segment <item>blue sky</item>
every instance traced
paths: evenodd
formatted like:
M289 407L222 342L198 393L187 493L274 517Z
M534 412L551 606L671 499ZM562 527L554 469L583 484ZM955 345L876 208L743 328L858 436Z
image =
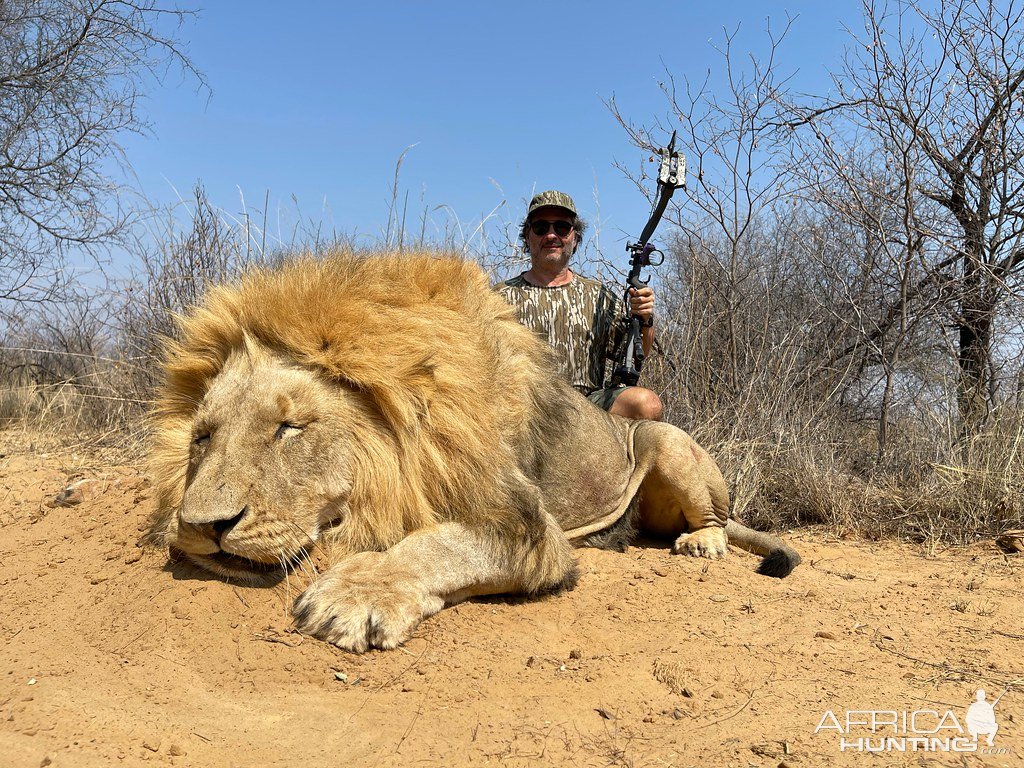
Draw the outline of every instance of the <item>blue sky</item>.
M764 52L766 19L780 31L788 15L798 17L782 52L783 70L797 72L794 84L807 91L826 89L825 67L836 65L847 37L842 27L858 25L857 2L623 2L507 3L469 2L292 3L285 12L280 2L211 2L181 33L187 50L212 87L211 97L175 74L144 105L153 135L129 138L125 147L139 188L152 203L171 203L201 180L212 202L229 217L260 209L269 192L271 229L286 233L295 221L295 201L305 217L322 218L327 227L372 238L384 228L395 163L405 148L414 144L401 169L400 189L409 191L410 220L430 208L430 230L456 218L470 228L494 210L494 222L519 219L531 192L553 187L572 193L583 215L600 225L602 250L615 254L628 234L636 237L649 208L634 186L612 165L617 160L636 168L642 159L602 102L614 95L627 117L645 123L667 113L658 85L666 66L677 78L703 79L708 69L720 73L721 59L712 46L723 41L723 30L742 26L736 45L742 51Z

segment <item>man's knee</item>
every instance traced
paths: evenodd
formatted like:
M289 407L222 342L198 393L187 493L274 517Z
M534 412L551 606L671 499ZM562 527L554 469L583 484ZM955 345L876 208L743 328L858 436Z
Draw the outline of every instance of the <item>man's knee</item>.
M616 398L608 412L633 419L660 421L663 416L663 405L657 394L651 390L642 387L634 386L626 389Z

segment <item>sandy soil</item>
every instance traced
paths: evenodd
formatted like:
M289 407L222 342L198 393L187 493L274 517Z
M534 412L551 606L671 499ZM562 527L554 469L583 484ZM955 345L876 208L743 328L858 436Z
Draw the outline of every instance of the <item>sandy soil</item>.
M506 599L474 602L448 609L424 623L404 649L356 656L292 632L288 612L298 581L272 589L247 588L218 581L135 545L153 502L140 471L58 452L44 453L8 441L0 449L0 766L178 765L182 766L517 765L641 766L1024 765L1024 685L1012 686L997 706L994 753L888 752L876 755L841 749L834 721L815 734L828 710L844 725L847 710L953 712L960 725L978 687L993 697L1010 682L1024 678L1024 556L1004 556L991 544L934 552L899 544L836 540L818 531L789 534L806 561L789 579L779 581L755 575L756 558L739 553L712 564L671 556L662 546L636 546L624 554L581 550L582 579L574 592L538 601ZM73 507L46 505L78 476L96 480ZM854 724L845 736L853 742L873 734ZM935 729L936 715L919 715L921 729Z

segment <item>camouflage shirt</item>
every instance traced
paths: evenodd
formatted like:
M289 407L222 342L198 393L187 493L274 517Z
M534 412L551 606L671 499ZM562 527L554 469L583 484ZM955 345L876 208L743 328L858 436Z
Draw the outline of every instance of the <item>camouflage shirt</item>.
M605 387L606 360L613 356L619 317L622 313L619 297L613 290L598 281L574 274L571 283L555 287L539 287L528 283L522 274L494 287L516 309L519 321L539 335L555 350L570 384L586 394Z

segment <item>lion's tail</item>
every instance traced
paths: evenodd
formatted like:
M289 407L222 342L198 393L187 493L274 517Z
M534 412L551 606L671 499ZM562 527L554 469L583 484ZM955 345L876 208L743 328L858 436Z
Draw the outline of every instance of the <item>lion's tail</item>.
M777 578L782 578L790 574L801 561L800 555L791 547L778 537L749 528L731 519L727 523L725 530L730 544L763 557L757 573Z

